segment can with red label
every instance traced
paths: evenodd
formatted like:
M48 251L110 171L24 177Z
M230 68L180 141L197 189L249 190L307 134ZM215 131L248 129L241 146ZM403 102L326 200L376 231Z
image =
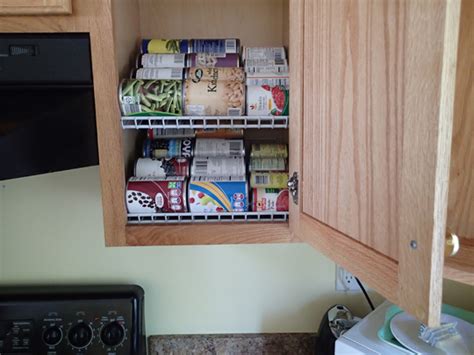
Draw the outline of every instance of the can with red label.
M187 212L187 182L184 177L172 177L165 179L159 179L147 177L131 177L128 182L126 192L126 202L128 213L158 213Z
M163 158L159 159L151 158L140 158L136 161L134 175L137 177L145 177L164 178L172 176L183 176L188 177L190 170L190 158L176 157L178 158Z
M256 188L252 190L252 208L254 212L272 212L270 211L279 212L288 211L289 207L289 198L288 189L262 188Z
M193 140L189 138L179 139L162 139L152 140L147 138L144 142L143 147L143 158L167 158L182 157L189 158L193 156Z

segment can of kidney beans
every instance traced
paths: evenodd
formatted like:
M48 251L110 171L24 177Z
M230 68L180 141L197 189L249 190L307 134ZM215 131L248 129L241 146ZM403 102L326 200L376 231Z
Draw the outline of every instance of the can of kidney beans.
M202 68L194 67L192 68L188 68L185 73L185 77L190 79L194 82L205 81L235 81L244 82L246 77L245 73L244 68L240 67L212 68Z
M127 209L129 213L158 213L187 212L187 183L184 177L172 177L165 179L159 179L147 177L131 177L128 182L126 192L126 199Z
M159 159L151 158L138 158L135 164L134 176L139 177L143 177L166 178L172 176L183 176L188 177L190 172L190 158L185 158L180 157L176 158L163 158Z
M182 157L189 158L193 156L193 140L189 138L179 139L161 139L153 140L146 138L143 144L143 158L169 158Z
M262 115L275 116L286 116L289 112L289 90L283 86L276 86L263 85L259 86L247 86L247 114L250 116Z
M233 53L226 54L221 56L219 55L207 53L192 53L187 56L187 67L213 68L238 67L240 63L240 59L239 54Z
M288 189L264 188L256 188L252 190L252 209L254 212L277 211L288 211L289 207L289 200Z
M211 213L216 212L246 212L248 209L248 185L244 176L240 177L224 177L220 178L214 177L191 177L189 185L189 191L188 196L189 208L191 212Z

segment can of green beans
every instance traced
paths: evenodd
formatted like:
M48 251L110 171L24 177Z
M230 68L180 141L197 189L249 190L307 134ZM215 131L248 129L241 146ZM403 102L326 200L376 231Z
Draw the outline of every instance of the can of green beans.
M182 115L182 80L152 80L130 79L125 79L121 81L119 88L119 101L123 115L146 116L146 115L165 116Z

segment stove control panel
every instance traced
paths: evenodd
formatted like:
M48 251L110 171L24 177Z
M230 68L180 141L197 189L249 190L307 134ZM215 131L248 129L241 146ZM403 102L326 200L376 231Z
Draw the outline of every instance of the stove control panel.
M142 354L141 344L144 338L144 332L140 331L143 321L138 313L137 302L132 298L114 298L96 299L52 300L20 300L16 302L0 302L0 354L33 355L39 354L56 355L70 355L96 354L119 355Z

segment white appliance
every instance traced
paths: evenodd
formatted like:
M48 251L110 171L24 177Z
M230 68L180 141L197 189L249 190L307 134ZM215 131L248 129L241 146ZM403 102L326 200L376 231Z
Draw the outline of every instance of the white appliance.
M390 302L386 301L378 307L348 331L338 338L335 344L335 355L379 354L388 355L413 354L413 353L407 350L398 349L386 343L378 338L377 333L382 326L384 322L386 310L391 304Z

